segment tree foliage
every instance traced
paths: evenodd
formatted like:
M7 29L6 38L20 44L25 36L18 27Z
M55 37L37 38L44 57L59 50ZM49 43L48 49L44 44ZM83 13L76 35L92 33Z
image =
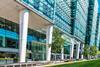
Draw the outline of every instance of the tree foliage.
M89 55L92 56L96 56L97 52L97 49L95 45L94 46L90 46L90 51Z
M83 54L88 60L89 57L87 56L96 56L97 52L97 49L95 45L93 46L85 45Z
M52 48L51 48L53 53L60 53L61 51L61 46L65 45L64 44L64 39L62 38L62 34L61 33L58 29L54 28L53 33L53 37Z
M87 58L88 58L89 52L89 46L87 45L86 44L84 48L83 55Z

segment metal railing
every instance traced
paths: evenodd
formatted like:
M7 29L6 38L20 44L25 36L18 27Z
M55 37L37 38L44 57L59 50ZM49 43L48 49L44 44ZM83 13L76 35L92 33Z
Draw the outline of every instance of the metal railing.
M37 66L41 66L45 64L46 64L50 63L46 61L36 61L32 62L22 63L18 63L8 64L4 64L0 65L0 67L32 67Z
M55 61L62 61L61 57L61 53L51 53L51 60L53 61L57 60ZM66 60L71 59L69 57L71 56L68 54L64 54L64 60Z
M0 67L32 67L36 65L33 63L15 63L13 64L5 64L7 65L3 64L5 65L0 65Z

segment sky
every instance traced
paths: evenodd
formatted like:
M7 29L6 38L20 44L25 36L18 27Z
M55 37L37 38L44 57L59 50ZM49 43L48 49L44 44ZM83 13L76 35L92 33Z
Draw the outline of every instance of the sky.
M100 12L100 0L98 0L99 6L99 14Z

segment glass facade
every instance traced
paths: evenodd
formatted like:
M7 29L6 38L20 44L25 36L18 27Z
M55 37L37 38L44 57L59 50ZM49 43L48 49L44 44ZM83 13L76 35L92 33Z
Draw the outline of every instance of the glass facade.
M99 29L100 31L100 14L98 13L97 21L96 25L96 29L95 40L95 44L99 49L99 43L100 35L99 31L100 33Z
M40 61L46 60L46 47L45 43L33 42L32 45L32 59L33 61L37 61L42 60Z
M95 41L96 27L97 18L98 8L98 4L97 0L90 0L89 2L88 15L87 25L86 30L86 36L85 43L89 45L95 45Z
M19 0L22 2L32 8L36 8L35 9L39 11L37 12L39 12L48 17L48 18L53 20L54 14L54 8L55 0Z
M85 40L86 26L87 19L88 11L88 1L86 0L72 0L71 4L73 5L71 5L72 11L71 12L72 16L71 14L72 20L71 19L72 25L72 26L73 30L72 28L72 33L74 36L79 38L80 40L84 42Z
M87 21L86 32L85 43L89 45L90 45L90 41L92 28L92 23L93 19L92 21L93 17L93 15L94 9L93 11L94 7L94 0L92 0L90 1L89 2L88 14Z
M93 11L94 9L93 15L92 28L91 37L90 41L90 45L95 45L95 40L96 28L97 19L98 9L98 4L97 0L94 1L94 6Z
M98 21L97 22L99 23L98 28L98 33L97 31L98 34L97 39L97 43L96 44L100 51L100 12L98 15Z
M70 11L71 11L70 6L70 0L56 0L56 4L55 17L55 23L54 24L59 28L66 33L71 33L71 26L70 17L71 19L70 14L71 14Z
M11 48L18 49L19 47L19 24L13 22L0 17L0 47L5 48ZM36 31L29 28L28 29L28 33L27 42L28 40L27 45L27 49L30 50L31 50L31 45L33 44L30 44L34 41L44 43L46 42L45 38L46 40L46 35L42 33ZM9 50L8 53L10 53Z
M71 33L71 29L70 16L70 0L21 0L19 1L33 9L37 10L38 12L39 13L43 15L41 16L45 15L47 19L48 18L52 20L52 24L53 22L55 26L59 28L62 32L67 33Z

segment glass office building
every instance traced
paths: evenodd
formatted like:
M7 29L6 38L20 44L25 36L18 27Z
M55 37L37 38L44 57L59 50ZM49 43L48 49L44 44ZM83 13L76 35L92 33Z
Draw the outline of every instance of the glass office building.
M70 14L70 9L71 11L70 6L70 0L37 0L39 1L35 0L19 0L19 2L30 7L32 9L34 10L32 11L36 10L40 15L41 16L44 18L45 18L49 21L52 21L50 22L54 24L54 27L56 27L62 31L62 33L69 34L71 33L71 26L70 17L71 19Z
M70 17L71 19L70 14L71 13L70 4L71 0L56 0L56 4L55 15L55 23L54 21L55 26L59 27L57 28L62 28L59 30L61 30L65 33L70 34L71 32L71 26Z
M35 12L36 15L38 15L44 19L50 22L49 24L52 24L60 30L63 32L61 33L70 34L71 32L71 24L70 20L71 16L70 18L71 11L70 7L71 3L70 5L70 0L20 0L12 1L13 0L9 1L16 5L17 6L13 8L14 9L16 8L16 10L13 11L17 12L17 10L18 8L18 12L19 11L24 8L26 8L30 9L30 13ZM9 19L8 17L6 18L2 15L0 18L0 43L1 53L7 54L6 55L2 57L9 57L13 58L18 56L19 54L20 37L20 33L19 29L20 23L17 22L19 21L14 21ZM30 28L31 23L30 25L30 23L29 24L27 39L27 48L28 54L27 58L30 59L35 60L33 61L38 60L46 60L46 32L41 32L37 31L33 28L34 29ZM7 3L8 4L10 3L8 2L3 5L4 7ZM12 18L16 20L18 17L16 18L14 17ZM3 49L7 50L5 51L1 50ZM11 17L12 17L12 15L8 15ZM9 7L11 7L10 4ZM30 20L28 21L30 22ZM17 2L17 5L16 4ZM17 15L16 13L15 14Z
M97 19L98 13L98 6L97 2L98 4L97 0L95 0L94 8L93 17L92 30L91 34L91 38L90 45L95 45L95 40L96 28ZM96 9L97 9L97 10L96 11Z
M54 0L19 0L19 1L28 6L31 8L36 9L41 15L42 13L42 18L44 14L45 18L48 18L46 19L53 21L50 23L52 23L61 30L65 33L71 33L71 28L70 24L71 26L70 19L70 10L71 12L70 5L70 0L56 0L58 1Z
M97 0L89 0L88 16L87 25L86 32L86 36L85 43L89 45L94 45L95 44L95 40L96 28L96 24L98 11L98 4Z
M98 24L96 30L96 36L95 43L99 50L100 52L100 13L98 13L97 24Z
M71 14L72 18L72 34L81 41L84 42L85 38L86 29L86 25L88 13L88 1L86 0L82 1L84 0L72 0L72 8L71 6L72 10L72 16Z
M100 35L100 14L98 13L97 21L96 25L96 29L95 40L95 44L93 45L96 45L99 49L99 45L100 41L99 43Z
M88 11L88 7L89 5L88 0L72 0L71 3L71 22L72 30L71 34L72 34L75 40L74 43L74 47L73 45L74 49L73 47L74 51L74 55L73 58L77 59L82 58L82 53L85 40L86 30L87 21Z
M0 53L6 54L4 56L0 56L0 58L11 57L11 58L18 57L19 53L20 53L21 58L21 62L25 62L25 57L29 60L38 61L42 61L46 60L50 61L51 57L51 48L47 46L52 43L52 37L53 27L55 27L59 29L64 35L65 40L64 49L69 55L70 53L70 58L74 57L73 56L73 49L76 49L77 57L78 60L80 56L78 55L83 55L79 52L82 48L83 47L78 45L83 45L85 41L85 35L86 37L86 41L90 42L87 37L91 35L92 39L93 38L91 34L89 31L95 31L94 25L93 29L89 22L92 21L95 23L97 10L98 6L95 5L95 8L94 5L94 0L90 2L87 0L14 0L2 0L2 1L0 4L0 9L1 7L0 14ZM77 45L74 47L72 47L72 45ZM27 49L24 48L28 47L27 48ZM27 57L26 55L27 52ZM95 4L97 4L96 2ZM88 34L89 32L89 35Z

